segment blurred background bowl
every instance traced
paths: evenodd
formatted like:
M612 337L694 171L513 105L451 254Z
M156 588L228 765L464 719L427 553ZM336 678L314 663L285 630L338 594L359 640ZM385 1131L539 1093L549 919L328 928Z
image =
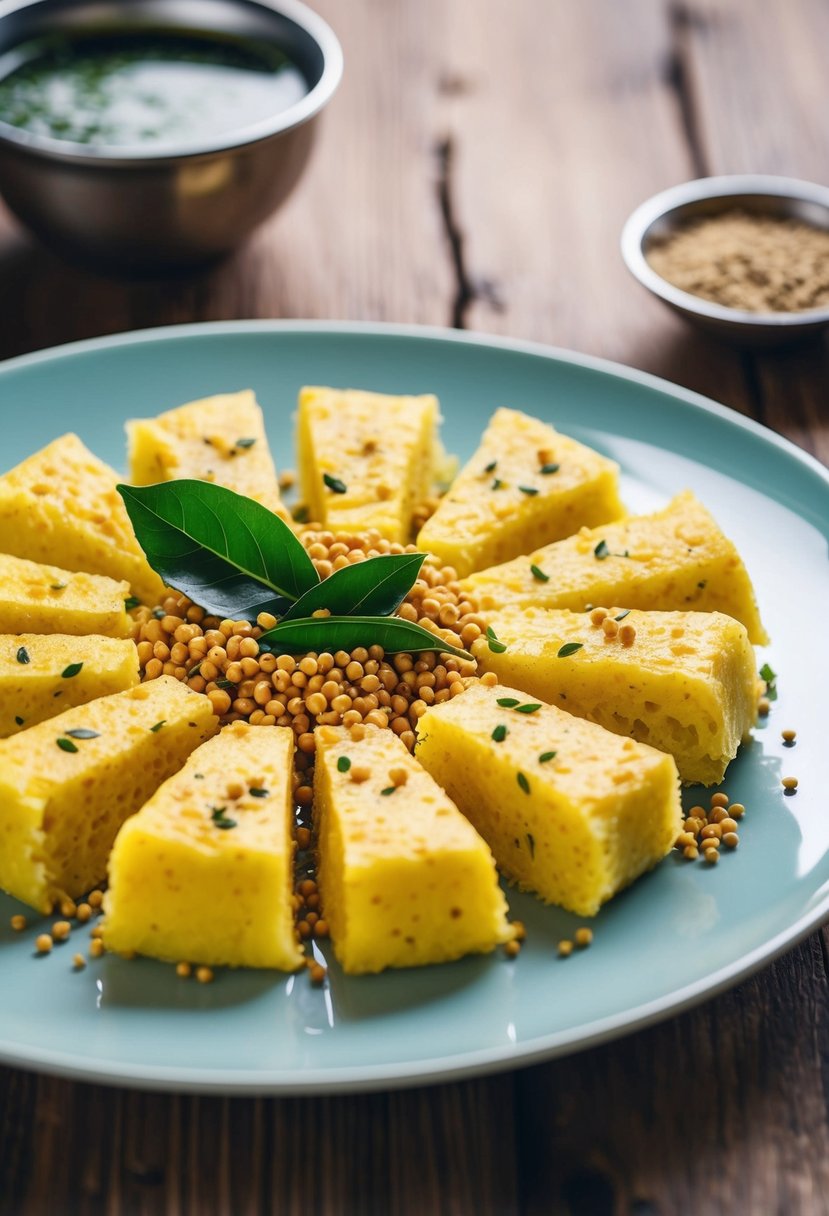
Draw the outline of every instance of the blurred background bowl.
M743 346L771 346L787 344L817 334L829 325L829 308L824 307L797 312L752 312L721 305L677 288L655 271L646 258L649 248L692 221L707 218L736 209L758 215L797 220L829 231L829 189L814 183L769 175L733 175L698 179L668 189L643 202L626 221L621 238L621 252L628 269L641 284L689 322L718 337Z
M57 34L74 37L92 33L208 33L270 44L283 51L304 76L309 90L298 102L258 123L224 133L214 141L184 142L179 146L120 148L74 143L29 133L0 119L0 192L13 212L45 242L67 257L105 269L151 273L197 265L228 253L284 201L302 174L315 138L320 113L338 86L342 72L342 50L329 25L298 0L8 0L0 5L0 55L29 40Z

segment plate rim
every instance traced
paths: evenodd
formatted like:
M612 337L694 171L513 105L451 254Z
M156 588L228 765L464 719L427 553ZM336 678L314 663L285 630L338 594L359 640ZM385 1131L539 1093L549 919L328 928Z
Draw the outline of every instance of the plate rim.
M499 1047L458 1055L439 1056L405 1064L362 1065L340 1069L312 1069L299 1074L282 1070L216 1069L207 1077L202 1069L109 1062L80 1063L68 1052L20 1046L0 1038L0 1064L42 1072L78 1081L155 1091L240 1095L300 1095L376 1091L451 1082L532 1065L590 1048L640 1030L711 999L767 966L829 921L829 882L811 893L807 910L746 956L657 999L580 1026L539 1036L524 1046ZM194 337L265 333L335 335L435 340L468 347L494 348L581 367L661 392L754 435L810 470L829 488L829 470L814 456L762 424L710 398L653 374L598 356L579 353L543 343L481 332L418 324L350 321L252 319L193 323L147 328L62 344L0 361L0 392L5 375L28 367L113 349Z

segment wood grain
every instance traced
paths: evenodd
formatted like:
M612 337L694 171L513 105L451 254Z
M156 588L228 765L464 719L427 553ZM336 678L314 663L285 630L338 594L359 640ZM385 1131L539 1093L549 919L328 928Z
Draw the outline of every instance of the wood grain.
M0 358L94 334L184 321L265 316L343 317L455 324L546 341L621 360L705 392L762 421L829 462L826 342L775 354L739 353L688 330L627 277L616 249L621 222L636 203L660 188L701 173L769 170L829 182L827 39L829 7L821 0L759 5L751 0L592 0L588 5L552 0L348 0L316 0L345 43L347 75L326 123L313 167L288 206L231 260L194 278L124 283L84 274L39 249L0 211ZM353 1216L698 1216L811 1216L829 1212L829 938L818 934L733 992L657 1027L581 1055L519 1072L415 1091L318 1099L251 1100L141 1094L0 1069L0 1216L254 1216L258 1214Z

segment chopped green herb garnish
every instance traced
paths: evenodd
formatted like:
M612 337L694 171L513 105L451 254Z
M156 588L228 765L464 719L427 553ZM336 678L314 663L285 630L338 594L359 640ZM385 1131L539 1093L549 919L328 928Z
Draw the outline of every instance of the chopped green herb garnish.
M517 783L525 794L530 794L530 787L529 782L525 774L519 771L517 774Z
M348 772L351 767L351 761L349 757L343 755L338 758L337 763L337 770L342 773Z
M515 707L517 712L525 714L531 714L537 712L541 707L541 703L525 703Z
M78 752L77 746L69 738L59 737L56 741L58 747L62 750L69 753L74 753Z
M529 833L526 833L526 838L531 858L532 860L534 857L535 845L535 841L533 835Z
M491 736L492 740L499 743L504 740L508 732L506 725L502 724L498 724L493 730Z
M15 721L16 725L21 726L24 724L25 720L22 716L15 716Z
M583 643L577 642L571 642L561 646L557 653L557 657L562 658L566 658L583 648Z
M21 664L29 664L31 661L30 656L25 646L21 646L17 651L16 656L16 661Z
M761 668L759 674L766 684L766 696L770 702L777 699L777 695L776 683L777 675L767 662Z
M236 686L233 682L225 678L222 678L215 681L218 688L225 689L235 688Z
M140 598L134 595L132 595L124 601L126 611L130 611L140 605Z
M83 662L79 662L68 665L61 673L62 678L67 679L72 678L79 674L83 667Z
M484 471L485 474L491 474L495 469L497 465L497 460L494 460L485 466Z
M251 787L249 791L250 795L256 798L264 798L269 796L270 792L268 789L259 787Z
M151 733L156 733L160 731L166 723L166 720L161 720L150 728Z
M534 487L530 487L522 485L519 485L518 488L521 492L529 496L534 496L538 494L539 490Z
M625 609L619 613L614 619L618 622L624 619L629 613L631 609Z
M393 785L380 790L382 796L388 796L394 793L397 788L395 785Z
M292 517L296 523L308 523L310 516L310 510L306 505L300 504L293 508L292 513Z
M540 474L547 475L555 473L559 471L560 467L559 463L549 463L542 465L540 470Z
M195 666L188 670L187 675L188 679L192 678L200 673L201 667L201 661L195 665Z
M504 482L500 479L496 478L492 482L491 487L494 491L503 488Z
M507 646L499 640L491 626L487 627L486 634L490 651L498 654L503 653L507 650Z
M66 583L58 583L49 585L52 591L60 591L66 589L67 585Z
M323 473L323 480L326 487L334 493L343 494L347 493L347 486L343 481L329 474Z
M540 567L535 564L531 564L530 569L532 574L535 579L541 582L548 582L550 578Z
M231 829L237 826L237 821L227 817L226 813L227 807L211 807L211 819L215 826L223 830Z
M86 740L101 737L99 732L97 732L88 728L76 728L65 731L65 733L72 738L77 739Z
M163 608L159 607L153 610L153 617L157 620L162 620L167 614Z
M248 449L254 446L257 441L255 437L253 438L243 438L237 439L234 446L237 448Z
M601 540L594 549L594 555L597 560L605 560L610 554L606 540Z
M698 590L699 589L703 589L705 588L707 584L707 580L703 580L697 583Z
M553 759L557 755L557 751L546 751L548 752L541 753L539 757L539 763L545 763Z
M515 698L506 698L501 698L497 699L496 704L501 707L506 708L515 708L520 702Z
M194 775L194 779L204 780L204 774L200 773L195 773Z

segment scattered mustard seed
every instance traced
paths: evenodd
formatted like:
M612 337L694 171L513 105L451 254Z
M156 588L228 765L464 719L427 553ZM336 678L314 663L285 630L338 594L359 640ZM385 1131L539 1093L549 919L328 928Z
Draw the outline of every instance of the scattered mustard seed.
M743 804L735 803L729 807L729 814L734 820L741 818L745 813L745 808Z
M736 831L729 831L724 833L723 838L723 842L728 848L733 849L737 847L739 843L739 837Z
M71 930L71 924L65 920L54 922L51 932L53 940L60 942L66 941L69 937Z
M86 960L83 954L79 953L75 953L72 960L73 966L76 970L83 970L86 966Z
M758 702L758 714L761 716L768 716L770 712L771 706L770 700L766 697L761 697Z
M719 859L719 853L717 849L711 848L706 848L703 853L704 861L710 864L716 864Z
M198 982L204 984L212 983L214 979L214 972L209 966L200 966L196 968L195 976Z
M53 945L53 940L50 935L45 933L37 936L35 943L35 948L38 954L47 954L51 952Z
M782 778L782 786L786 792L794 793L798 786L798 780L796 777L789 776Z
M320 985L324 983L327 973L327 969L318 963L314 962L309 965L309 977L312 984L316 985Z
M729 806L729 797L723 792L718 792L711 795L710 804L712 809L718 807L723 808Z
M586 948L593 942L593 931L588 927L579 927L574 934L575 945L580 948Z
M92 909L90 905L84 902L77 906L76 915L76 919L81 923L86 923L92 918Z
M89 948L90 955L95 959L102 957L105 951L103 940L97 937L91 940Z
M59 908L61 915L65 918L70 919L76 916L77 906L73 900L66 898L61 901Z
M626 623L621 625L618 635L621 642L624 647L629 647L633 645L636 637L636 632L635 627L631 624Z
M87 902L91 908L98 909L102 906L103 898L103 892L97 889L95 889L88 894Z
M520 941L524 941L526 937L526 929L524 924L521 920L516 920L511 923L515 940Z
M791 729L785 729L781 731L781 733L784 743L790 746L794 744L796 740L796 731Z
M504 952L508 958L513 958L517 957L521 950L521 944L517 939L513 939L505 943L504 948Z
M572 941L565 939L559 941L557 949L559 957L565 958L570 956L572 954L574 946Z
M182 961L176 965L176 974L180 979L189 978L192 974L192 968L190 962Z
M21 914L16 914L11 917L10 924L11 928L16 932L22 932L27 926L27 921L25 916Z

